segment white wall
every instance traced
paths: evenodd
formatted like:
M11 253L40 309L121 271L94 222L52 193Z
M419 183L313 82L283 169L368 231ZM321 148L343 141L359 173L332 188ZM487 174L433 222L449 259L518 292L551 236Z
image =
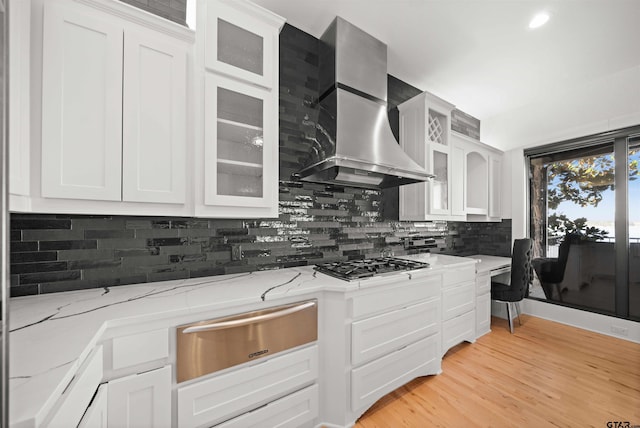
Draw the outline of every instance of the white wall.
M482 141L505 151L519 148L536 146L640 124L640 65L593 81L579 88L557 93L543 93L533 102L502 114L482 120Z
M536 101L503 114L482 121L482 141L504 151L503 188L503 218L512 218L512 239L528 236L529 229L528 225L527 174L524 157L524 149L640 124L640 65L594 81L578 89L559 93L542 94ZM629 321L532 300L526 300L523 310L529 314L613 336L624 337L612 333L611 326L621 326L629 331L625 338L640 343L640 324ZM494 315L506 317L506 311L494 305Z

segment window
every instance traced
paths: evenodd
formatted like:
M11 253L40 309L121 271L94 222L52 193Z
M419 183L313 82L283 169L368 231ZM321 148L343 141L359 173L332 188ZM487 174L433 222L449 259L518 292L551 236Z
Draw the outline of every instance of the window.
M575 140L532 149L525 151L529 164L530 235L534 241L534 257L537 261L537 278L530 292L530 297L563 305L630 319L640 319L640 178L638 171L640 156L640 129L636 127L604 135Z

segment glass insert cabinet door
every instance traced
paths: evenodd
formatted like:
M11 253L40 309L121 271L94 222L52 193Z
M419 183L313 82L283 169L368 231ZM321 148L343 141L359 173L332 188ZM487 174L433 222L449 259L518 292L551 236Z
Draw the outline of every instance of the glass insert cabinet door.
M272 145L276 143L267 137L273 134L269 127L272 126L267 114L271 93L267 91L245 85L223 77L206 73L205 80L206 101L205 108L205 205L266 206L270 203L269 187L264 184L271 181L270 177L273 173Z
M246 15L240 15L237 10L226 6L223 2L210 3L207 18L205 65L209 69L271 89L273 85L273 56L274 40L277 44L278 33L274 32L274 28L259 20Z
M435 176L430 183L430 214L450 214L450 158L449 147L441 144L431 143L430 148L431 171Z

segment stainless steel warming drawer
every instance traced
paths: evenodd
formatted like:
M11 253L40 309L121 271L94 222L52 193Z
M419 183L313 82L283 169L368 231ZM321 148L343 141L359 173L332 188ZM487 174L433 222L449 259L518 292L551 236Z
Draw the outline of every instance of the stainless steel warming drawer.
M203 321L177 327L177 353L176 357L177 373L177 381L182 382L258 358L267 356L317 340L317 299L305 301Z

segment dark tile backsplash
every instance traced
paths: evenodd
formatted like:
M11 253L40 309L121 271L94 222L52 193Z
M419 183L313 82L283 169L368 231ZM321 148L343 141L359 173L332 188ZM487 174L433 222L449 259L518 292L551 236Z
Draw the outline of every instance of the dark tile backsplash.
M280 35L280 105L279 111L280 167L279 218L259 220L34 214L11 214L11 288L13 296L19 296L138 283L208 276L315 264L322 262L380 256L382 251L399 255L428 251L465 255L477 253L510 255L511 222L493 223L401 222L385 219L383 208L383 192L291 181L291 174L297 171L315 135L318 111L314 104L318 96L318 39L286 24ZM389 114L392 129L397 136L397 105L421 91L389 75ZM240 245L244 257L240 260L231 260L231 245ZM420 246L409 245L420 238L434 238L433 242ZM391 200L385 197L385 205Z

